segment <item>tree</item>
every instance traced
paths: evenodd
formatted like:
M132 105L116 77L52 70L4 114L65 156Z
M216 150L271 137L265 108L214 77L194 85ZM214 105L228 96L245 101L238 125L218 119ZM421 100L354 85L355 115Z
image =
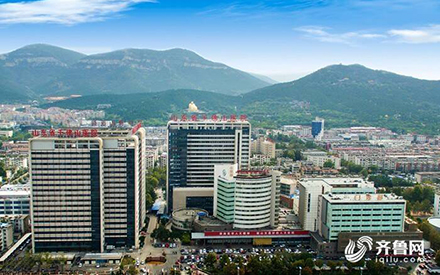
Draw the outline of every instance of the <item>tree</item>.
M312 267L307 266L302 270L302 274L305 275L312 275L313 273L312 269L310 268Z
M435 258L435 262L438 264L440 264L440 251L439 249L436 253Z
M167 229L166 228L163 224L159 224L159 227L154 230L153 231L151 235L154 238L159 240L160 241L164 242L169 240L171 232Z
M314 263L312 259L310 258L309 258L305 260L305 266L308 267L313 268L315 264Z
M189 233L186 232L182 235L181 240L182 244L186 245L190 244L191 240L191 238L189 234Z
M230 261L229 257L225 254L224 254L220 257L219 264L219 268L222 269L227 265L231 262Z
M238 274L238 265L234 263L230 263L225 266L224 265L223 271L222 269L224 275L234 275Z
M205 259L205 264L208 269L209 270L213 270L217 262L217 256L216 254L211 252L211 253L208 254Z
M319 267L320 269L322 267L324 262L320 259L319 259L315 261L315 265Z
M368 170L364 168L364 169L361 170L360 174L365 178L369 177L368 176Z
M328 261L327 264L332 270L335 270L336 266L337 266L335 262L333 261Z
M295 150L294 153L294 160L297 161L303 160L302 159L302 155L300 150Z
M335 166L334 162L331 160L329 159L325 161L323 165L324 168L334 168Z
M135 266L133 265L131 265L128 270L127 273L127 274L132 275L137 275L139 272Z

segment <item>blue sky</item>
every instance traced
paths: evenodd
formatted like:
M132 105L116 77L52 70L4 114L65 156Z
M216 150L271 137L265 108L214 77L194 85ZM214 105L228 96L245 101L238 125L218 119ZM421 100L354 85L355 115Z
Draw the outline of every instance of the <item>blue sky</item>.
M381 69L426 79L440 79L440 0L333 0L259 1L239 0L235 1L171 0L55 0L14 1L0 0L0 52L5 53L25 45L35 43L47 43L80 51L89 54L127 48L167 49L176 47L190 49L210 60L221 62L242 70L266 75L281 81L292 79L331 64L348 64L357 63L376 69Z

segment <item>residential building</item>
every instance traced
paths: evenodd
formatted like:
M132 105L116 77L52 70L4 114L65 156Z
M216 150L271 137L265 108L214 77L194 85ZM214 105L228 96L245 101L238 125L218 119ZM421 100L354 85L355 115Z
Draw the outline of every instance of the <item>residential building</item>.
M173 188L198 187L203 187L212 188L214 185L214 164L238 164L240 169L248 167L250 163L250 136L251 124L243 117L236 119L233 115L229 120L225 117L221 118L214 116L210 119L205 119L199 120L193 115L191 120L184 118L180 120L176 119L168 122L168 142L167 183L167 191L168 211L170 212L174 209ZM196 205L197 208L204 208Z
M251 165L263 165L271 162L272 158L268 156L260 154L253 154L251 158Z
M253 154L257 154L261 155L266 156L273 159L276 155L275 151L276 147L276 145L274 141L268 138L262 137L260 137L255 140L252 141L251 146L251 153Z
M416 172L415 174L415 178L417 183L423 183L423 182L428 180L431 181L438 180L440 177L440 172Z
M156 163L159 159L159 157L158 148L153 146L147 146L146 151L146 166L147 170L155 167Z
M279 222L280 186L280 181L281 173L277 171L273 171L237 170L237 165L217 165L215 173L217 179L214 186L214 216L227 223L233 224L233 229L256 229L270 227L277 227Z
M306 158L308 162L311 162L314 166L324 167L324 165L327 161L331 161L334 165L335 170L336 169L340 169L341 167L341 159L337 156L326 154L328 153L324 151L310 150L302 153L302 155Z
M0 248L1 250L5 250L10 247L13 243L13 225L9 223L0 223Z
M30 190L26 190L19 188L8 188L2 187L0 190L0 215L15 215L30 214Z
M103 252L106 246L132 248L139 248L139 233L144 224L146 213L144 197L145 191L145 130L138 125L131 130L114 129L110 130L68 130L61 129L46 135L35 133L36 137L30 139L30 178L32 187L31 213L33 246L34 252L51 251L92 251Z
M0 130L0 136L7 137L12 137L13 135L13 130Z
M167 153L162 153L159 158L159 167L167 167Z
M318 205L320 196L327 193L342 194L374 194L375 190L374 183L368 182L361 178L304 178L299 183L299 220L304 230L317 231L318 229Z
M344 232L404 232L405 210L406 202L404 199L393 194L335 194L329 193L321 196L319 215L318 219L320 224L319 229L320 235L325 239L331 241L337 241L339 233Z
M0 215L0 220L4 221L13 225L13 229L14 235L19 236L21 236L25 234L25 233L29 233L31 230L30 220L30 216L25 214L21 215L19 214L15 214L17 215Z

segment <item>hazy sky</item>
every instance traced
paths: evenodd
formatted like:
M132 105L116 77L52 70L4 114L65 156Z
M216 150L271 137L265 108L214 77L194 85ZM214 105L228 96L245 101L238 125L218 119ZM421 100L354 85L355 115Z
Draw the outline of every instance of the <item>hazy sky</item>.
M0 52L7 52L31 43L46 43L68 48L90 54L125 48L167 49L176 47L190 49L210 60L221 62L236 68L269 76L279 80L288 80L331 64L341 63L346 64L358 63L376 69L381 69L426 79L440 79L440 0L294 0L290 1L276 0L271 1L181 0L49 0L21 1L0 0Z

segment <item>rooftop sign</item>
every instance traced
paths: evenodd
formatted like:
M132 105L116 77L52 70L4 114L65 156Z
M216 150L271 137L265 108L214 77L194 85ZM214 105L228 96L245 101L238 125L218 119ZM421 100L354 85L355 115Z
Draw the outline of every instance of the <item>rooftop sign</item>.
M46 130L47 129L37 130L33 130L31 133L33 137L97 137L98 135L98 130L96 129L57 129L57 130L50 128L52 129Z
M205 114L200 117L194 114L189 117L187 115L183 114L180 118L176 115L172 115L170 119L172 121L203 121L207 120L218 121L230 122L234 122L238 120L242 121L246 121L248 116L244 115L240 115L237 119L237 115L232 115L228 116L224 115L220 116L214 114L209 119Z

